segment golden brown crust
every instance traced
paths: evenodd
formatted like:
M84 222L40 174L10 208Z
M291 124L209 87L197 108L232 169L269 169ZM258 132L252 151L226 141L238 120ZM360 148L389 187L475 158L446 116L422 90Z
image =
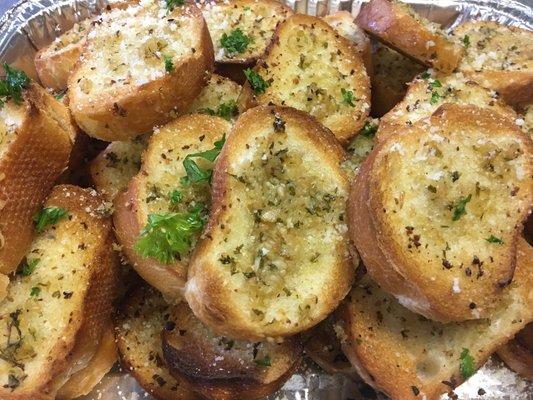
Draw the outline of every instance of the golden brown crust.
M191 388L207 399L258 399L266 397L279 389L292 374L299 364L302 353L302 347L298 338L290 338L279 344L266 342L251 343L233 340L213 332L199 321L184 302L172 308L169 319L172 323L162 333L164 359L175 378L186 380Z
M515 263L516 245L524 220L532 206L529 199L531 188L521 183L530 173L532 144L514 124L489 111L470 106L458 106L448 104L440 107L428 121L422 121L387 139L373 151L364 163L352 187L348 208L348 215L350 234L371 276L386 290L398 297L405 306L434 320L449 321L479 318L490 314L503 289L512 279ZM464 146L461 138L453 136L460 132L467 138L477 130L483 133L479 137L480 143L503 140L510 144L515 140L523 161L510 178L522 193L515 198L515 192L504 190L498 201L516 201L516 209L509 208L509 221L505 220L498 223L504 230L494 232L482 223L482 219L464 227L465 231L478 228L486 231L473 231L460 242L446 239L453 248L447 248L444 242L445 252L437 251L436 261L426 260L425 255L444 238L433 241L434 234L450 235L444 229L452 229L464 216L452 221L451 215L439 209L446 206L434 203L433 190L444 201L454 187L440 181L441 173L429 168L432 164L427 162L428 173L406 191L401 190L403 179L411 179L409 175L395 175L402 164L388 165L390 160L406 151L417 138L426 138L426 146L439 146L447 140L456 140L459 147ZM408 222L401 226L388 226L385 221L401 221L412 205L428 197L430 210L423 211L434 213L432 225L420 226L419 213L413 211ZM395 189L385 189L383 185L388 175L394 175ZM429 188L418 194L430 174L437 179ZM488 185L497 184L491 177L487 182L480 173L476 180ZM473 214L487 206L485 200L478 210L474 204L470 205ZM461 196L461 190L450 197L451 203ZM473 240L470 250L462 247L467 240ZM391 204L393 194L398 197L396 205ZM472 189L464 179L464 191ZM434 144L427 134L428 130L434 135ZM425 206L423 201L415 209L423 210ZM421 153L415 152L412 156L414 162ZM495 242L500 237L506 237L502 243ZM487 247L489 243L500 247ZM386 164L389 172L383 172ZM443 225L440 230L434 224ZM418 262L425 263L423 268ZM469 171L460 171L459 175ZM487 208L487 219L490 212Z
M525 378L533 381L533 323L530 323L515 335L516 336L507 343L498 349L497 354L510 368Z
M15 270L31 242L33 231L32 217L50 192L55 181L67 166L72 145L71 140L74 131L65 108L43 89L34 82L23 93L21 124L14 131L15 138L6 144L0 160L0 198L2 205L0 212L1 247L0 252L0 273L9 274Z
M356 19L357 24L371 35L380 41L420 63L447 73L454 70L462 56L463 48L453 42L438 28L428 22L423 21L411 10L409 6L395 1L383 0L374 0L364 4Z
M206 24L197 8L192 3L182 7L176 7L172 15L176 18L190 19L192 25L190 34L194 41L192 50L180 59L174 61L171 71L156 79L150 79L142 84L129 84L113 89L112 83L104 88L108 90L90 94L84 93L83 85L86 79L106 79L105 77L87 76L86 63L98 57L98 52L92 47L106 45L98 42L98 25L91 31L96 33L95 38L88 40L82 57L84 61L79 63L69 79L70 108L77 123L88 135L108 141L129 139L150 131L154 126L166 123L182 113L206 85L214 63L212 42ZM141 21L144 16L143 12L138 13ZM161 69L165 64L161 60Z

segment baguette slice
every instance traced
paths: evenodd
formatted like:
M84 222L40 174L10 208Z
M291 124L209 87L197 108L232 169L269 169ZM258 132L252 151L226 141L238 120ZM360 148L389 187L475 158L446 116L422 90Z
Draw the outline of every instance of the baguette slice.
M147 136L142 136L128 141L117 141L112 143L91 162L90 171L91 179L97 190L109 201L113 201L118 194L126 188L131 178L139 172L142 152L146 148ZM228 79L212 73L208 85L202 89L200 94L187 109L190 114L196 112L219 115L227 119L233 120L238 110L236 104L241 88L238 84Z
M491 21L478 21L465 23L458 26L453 33L465 45L465 55L458 66L458 70L482 85L498 92L507 103L512 104L523 102L529 103L533 101L533 51L531 45L533 38L533 32L515 27L501 25Z
M213 48L207 27L199 10L192 4L177 6L170 12L158 0L148 0L141 6L132 6L124 10L119 9L103 14L89 33L86 46L77 67L69 78L69 89L70 107L77 124L89 135L107 141L128 139L150 131L154 126L163 124L182 114L206 84L213 66Z
M234 340L214 332L199 321L184 302L173 307L170 313L169 324L162 334L164 357L172 375L185 381L204 398L216 400L245 399L261 399L275 392L289 379L301 360L302 348L298 338L290 338L279 344L265 341L253 343Z
M117 344L122 365L137 381L146 391L159 400L190 400L199 399L195 394L171 376L165 363L162 351L161 333L169 323L170 308L157 291L148 287L140 287L132 293L116 318L115 325Z
M533 381L533 323L529 323L525 328L518 332L514 338L499 348L497 354L510 368L525 378Z
M411 125L424 118L430 117L442 104L449 103L463 105L472 105L490 110L498 114L502 117L514 123L517 118L516 112L500 100L495 92L484 88L466 77L461 73L441 77L432 77L427 75L421 75L411 83L404 99L382 118L377 133L377 140L381 141L399 131L404 127Z
M92 19L86 19L77 23L69 30L58 37L49 45L39 50L35 56L35 67L39 78L44 87L59 91L67 89L67 81L70 74L74 68L83 50L85 43L87 32L91 27Z
M244 87L240 102L242 108L249 108L258 104L267 105L289 106L309 113L330 130L340 141L345 142L357 134L364 124L370 108L370 83L360 54L356 46L321 19L306 15L296 14L279 25L274 38L266 53L257 64Z
M385 290L397 297L402 305L429 318L443 322L482 318L489 315L513 276L516 258L516 244L524 222L533 205L531 184L533 144L514 123L491 111L475 107L447 104L440 107L430 119L423 120L387 139L375 148L363 165L352 188L348 207L350 235L372 277Z
M445 32L441 30L439 25L428 21L417 14L408 4L393 0L373 0L363 5L356 19L356 23L370 35L378 40L420 63L448 74L455 69L463 54L463 48L452 41Z
M348 249L345 215L345 201L348 187L347 178L340 166L346 155L330 132L306 114L294 109L262 106L248 111L238 119L217 161L213 178L212 211L206 229L191 259L185 297L197 317L215 331L237 339L254 341L293 335L314 326L327 316L347 293L353 280L354 272Z
M378 42L375 42L372 54L372 62L373 68L371 76L372 94L372 115L376 117L380 117L384 115L403 99L407 91L408 85L416 75L423 72L424 67L398 52Z
M60 207L69 215L59 219L54 225L49 225L34 240L27 255L26 266L19 275L15 276L9 287L7 296L0 304L0 337L2 337L0 367L0 399L18 399L53 398L57 390L76 372L86 367L95 353L112 313L112 305L116 284L116 255L109 244L114 240L111 223L102 213L102 203L94 190L85 190L71 185L62 185L55 188L45 204L46 207Z
M338 312L339 322L334 326L341 339L343 349L361 377L370 385L383 392L393 400L415 399L438 400L441 394L451 391L484 364L488 357L533 319L532 264L533 250L521 237L518 245L516 274L512 284L504 290L490 318L464 322L444 324L428 320L401 306L396 299L382 290L378 285L366 278L356 285Z
M129 182L128 190L116 198L114 219L117 236L127 257L136 271L150 284L160 290L168 300L181 298L186 279L190 254L190 250L179 252L172 251L166 259L149 257L137 251L135 247L139 240L141 232L149 223L150 215L169 215L173 213L186 213L195 206L201 203L208 207L210 203L210 189L208 181L187 185L180 184L180 180L187 175L183 162L188 155L213 149L216 142L222 139L231 129L231 124L222 118L197 114L192 114L178 119L166 125L151 137L147 148L144 153L141 171ZM190 238L190 248L193 248L202 231L198 230ZM211 168L209 161L194 159L202 169ZM172 194L176 189L181 193L182 198L178 203L172 201ZM154 243L153 247L164 246L169 242L165 240Z
M67 166L72 145L71 140L75 135L75 130L70 121L68 110L37 84L32 83L22 92L23 100L19 106L13 100L7 101L0 110L0 222L0 274L9 274L15 270L25 254L32 240L33 230L32 217L49 194L55 181Z

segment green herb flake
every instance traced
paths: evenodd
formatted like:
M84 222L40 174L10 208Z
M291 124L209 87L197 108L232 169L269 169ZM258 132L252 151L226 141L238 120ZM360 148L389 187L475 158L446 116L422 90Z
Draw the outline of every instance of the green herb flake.
M258 74L250 68L244 69L244 73L251 87L255 94L260 94L265 92L268 87L270 87L270 83L266 81Z
M202 214L205 208L201 203L188 212L180 213L148 214L148 222L142 230L140 235L134 247L135 250L145 258L153 258L163 263L168 264L173 262L181 255L185 255L190 249L194 235L200 232L205 224L205 220Z
M472 196L470 194L466 197L463 197L459 199L456 203L452 204L453 213L452 220L455 221L459 220L462 216L466 214L466 204L470 202Z
M39 296L41 292L41 288L39 287L32 287L30 292L30 296L33 297L37 297Z
M440 88L442 87L442 83L438 80L436 79L429 83L430 88Z
M187 155L183 162L183 165L187 175L181 178L181 184L186 185L194 183L209 182L213 171L209 169L201 169L193 159L194 158L202 158L212 162L214 162L220 153L225 142L225 135L219 141L214 142L214 148L206 151Z
M166 0L166 6L167 10L172 11L173 11L175 7L179 6L183 6L185 4L185 0Z
M430 104L433 105L437 104L441 97L436 91L434 91L431 93Z
M497 237L493 235L489 235L491 236L485 239L485 240L489 242L489 243L504 244L504 241L500 238Z
M271 365L271 359L269 355L267 355L262 359L258 359L254 360L255 364L259 366L270 367Z
M350 106L353 107L355 106L354 101L355 100L354 95L352 91L341 88L341 92L342 98L343 98L342 103Z
M430 78L431 74L427 71L425 71L421 74L421 78L426 80Z
M199 112L205 114L214 116L218 116L227 120L231 120L235 116L236 116L238 112L237 103L233 99L225 103L219 105L215 111L211 108L204 108L199 110Z
M67 93L64 91L60 91L62 92L57 92L59 93L54 94L54 98L59 101L61 101L65 95Z
M370 122L366 122L361 131L361 135L362 135L368 138L373 138L375 135L378 129L378 125Z
M36 231L39 233L43 232L46 227L50 225L54 225L62 219L68 217L68 211L60 207L50 206L52 207L46 207L33 216L33 220L36 225Z
M174 65L172 59L172 57L167 55L163 55L164 59L165 70L167 73L171 73L174 69Z
M7 100L12 99L17 105L22 103L22 90L26 88L29 85L30 81L29 77L22 71L9 66L7 63L3 63L3 68L5 72L5 78L2 80L0 80L0 108Z
M471 43L470 44L470 39L469 35L465 35L462 39L463 44L465 48L468 48L469 47Z
M23 276L27 276L31 275L34 271L40 260L39 258L33 258L35 259L27 260L26 261L26 262L23 266L22 270L22 274Z
M460 356L460 370L461 374L464 379L467 379L472 376L475 372L475 362L474 358L470 355L469 350L470 349L464 348L463 348L461 353Z
M220 44L227 54L239 54L244 52L248 47L251 41L249 37L243 33L243 32L240 28L236 28L229 33L223 33L220 40Z
M169 194L170 203L173 205L179 204L182 200L183 199L183 195L182 192L176 189Z

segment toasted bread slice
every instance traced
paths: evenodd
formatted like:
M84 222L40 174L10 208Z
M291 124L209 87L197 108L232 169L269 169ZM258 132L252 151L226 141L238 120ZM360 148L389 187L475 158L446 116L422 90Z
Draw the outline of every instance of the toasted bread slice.
M350 235L372 277L387 291L396 296L402 305L429 318L445 322L481 318L489 315L512 278L516 259L516 244L524 221L533 206L531 183L533 144L515 124L488 110L475 107L447 104L440 107L429 120L423 120L387 139L374 149L363 165L352 188L348 207Z
M295 109L262 106L248 111L238 119L217 161L213 178L212 210L206 230L196 248L190 263L185 295L195 315L214 330L237 339L252 340L293 335L317 324L329 314L346 294L352 282L354 273L348 250L346 226L344 221L347 178L340 166L346 155L330 132L308 115Z
M424 67L416 63L411 59L392 49L376 41L372 55L372 62L373 68L371 76L372 94L372 115L376 117L380 117L384 115L403 99L407 91L408 85L418 73L423 73Z
M185 302L172 307L169 319L170 325L162 332L163 350L165 360L172 374L178 378L184 380L204 398L216 400L233 399L261 399L277 391L292 374L301 361L302 347L298 338L290 338L279 344L267 341L254 343L241 341L236 341L214 332L196 318Z
M518 373L526 379L533 380L533 323L529 323L526 327L516 334L516 336L510 341L499 348L497 354L511 369Z
M67 382L70 376L86 366L94 355L111 315L116 282L116 255L109 245L114 239L110 220L102 214L103 210L102 203L94 190L86 190L70 185L56 186L46 202L42 215L48 215L47 225L42 223L43 232L36 237L27 254L25 268L11 281L6 298L0 304L0 337L2 337L0 367L0 398L7 399L53 398L57 389ZM54 214L53 210L61 210L64 214Z
M24 256L32 240L33 230L32 217L49 194L55 181L67 166L72 145L71 140L75 135L67 109L37 84L31 83L22 93L23 101L19 105L12 100L6 102L0 109L0 231L0 273L8 274L14 271Z
M512 104L523 102L529 103L533 101L533 52L531 45L533 38L533 32L516 27L506 26L490 21L466 22L458 26L453 33L464 44L465 54L458 66L458 70L484 86L498 92L507 103Z
M108 147L91 162L90 171L92 181L98 191L109 201L113 201L118 193L126 188L131 178L139 172L142 152L146 148L147 136L142 136L128 141L110 143ZM231 120L236 118L238 110L236 104L241 89L240 85L226 78L212 74L208 84L202 90L200 94L193 102L187 111L191 113L196 112L218 115Z
M376 137L379 142L399 131L404 127L411 125L424 118L430 117L442 104L449 103L463 105L472 105L490 110L514 123L517 118L516 112L500 100L495 92L488 90L469 79L461 73L454 74L442 77L432 77L427 73L420 76L411 83L404 99L381 119Z
M518 247L515 279L503 292L490 318L446 324L430 321L400 305L396 299L382 290L378 285L366 278L357 284L338 311L339 322L335 326L341 340L343 349L350 360L367 383L382 391L393 400L416 399L438 400L440 395L453 389L483 365L489 356L533 319L532 265L533 249L521 238Z
M69 98L71 111L78 125L89 135L107 141L128 139L151 131L153 127L170 121L186 109L206 84L213 66L213 50L207 27L200 11L192 3L174 7L172 11L166 9L163 2L148 0L141 6L132 6L124 10L117 9L101 15L87 36L87 43L75 70L69 78Z
M44 87L59 91L66 89L68 77L74 68L83 50L87 33L91 26L92 19L86 19L74 24L72 28L56 38L51 44L39 50L35 56L35 67L40 80Z
M126 304L122 307L115 324L117 344L122 364L127 371L131 374L146 391L159 400L192 400L199 398L192 392L170 375L165 363L162 351L161 333L168 325L170 308L157 291L148 287L140 287L129 296Z
M114 220L118 238L123 247L123 251L141 277L158 289L170 300L181 298L187 275L190 252L201 233L201 226L195 226L193 234L185 240L188 244L187 249L175 250L172 246L174 239L155 240L149 249L141 251L135 247L141 240L141 231L150 224L151 215L170 216L176 213L189 221L188 211L202 203L205 207L194 221L203 226L203 218L210 204L210 187L208 181L188 184L183 184L179 181L188 175L184 165L188 155L210 150L231 130L231 124L222 118L198 114L192 114L178 119L166 125L152 136L144 153L141 170L129 183L128 190L116 198ZM204 169L211 168L209 161L200 159L197 164ZM187 233L179 231L175 235L186 237ZM179 192L178 199L172 198L175 191ZM152 232L156 237L158 232Z
M354 18L350 12L346 11L337 11L336 13L329 14L322 18L326 22L336 30L341 35L352 42L358 50L362 58L368 75L371 76L373 68L372 64L371 45L370 40L363 30L355 23Z
M248 72L248 81L243 88L240 101L242 108L249 108L257 104L268 105L289 106L309 113L325 126L331 130L340 141L346 142L362 128L370 108L370 84L361 56L356 46L321 19L306 15L296 14L279 25L274 38L265 55L253 70Z
M452 40L445 32L441 30L439 25L431 22L417 14L408 4L393 0L373 0L363 5L356 19L356 23L370 35L378 40L420 63L448 74L455 69L463 54L463 47Z

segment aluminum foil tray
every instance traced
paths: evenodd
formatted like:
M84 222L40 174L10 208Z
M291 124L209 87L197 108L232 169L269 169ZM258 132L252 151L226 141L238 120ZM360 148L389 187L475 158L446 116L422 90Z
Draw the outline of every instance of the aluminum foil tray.
M0 0L0 50L0 61L13 64L23 69L32 77L36 77L33 61L36 51L49 43L60 34L72 27L75 22L99 13L107 4L107 0ZM403 0L412 5L421 15L450 29L465 20L489 20L533 30L533 0ZM298 371L277 394L271 396L269 400L386 400L385 396L374 391L355 377L326 374L310 361L306 360ZM501 400L533 400L533 382L526 381L503 365L501 361L494 358L464 384L454 391L459 399ZM117 365L84 400L136 400L153 398L142 389L131 376ZM305 0L288 0L284 1L298 12L321 16L339 10L347 10L356 15L363 1L359 0L331 0L327 1ZM478 394L480 388L484 390L484 395ZM444 394L443 399L449 398Z

